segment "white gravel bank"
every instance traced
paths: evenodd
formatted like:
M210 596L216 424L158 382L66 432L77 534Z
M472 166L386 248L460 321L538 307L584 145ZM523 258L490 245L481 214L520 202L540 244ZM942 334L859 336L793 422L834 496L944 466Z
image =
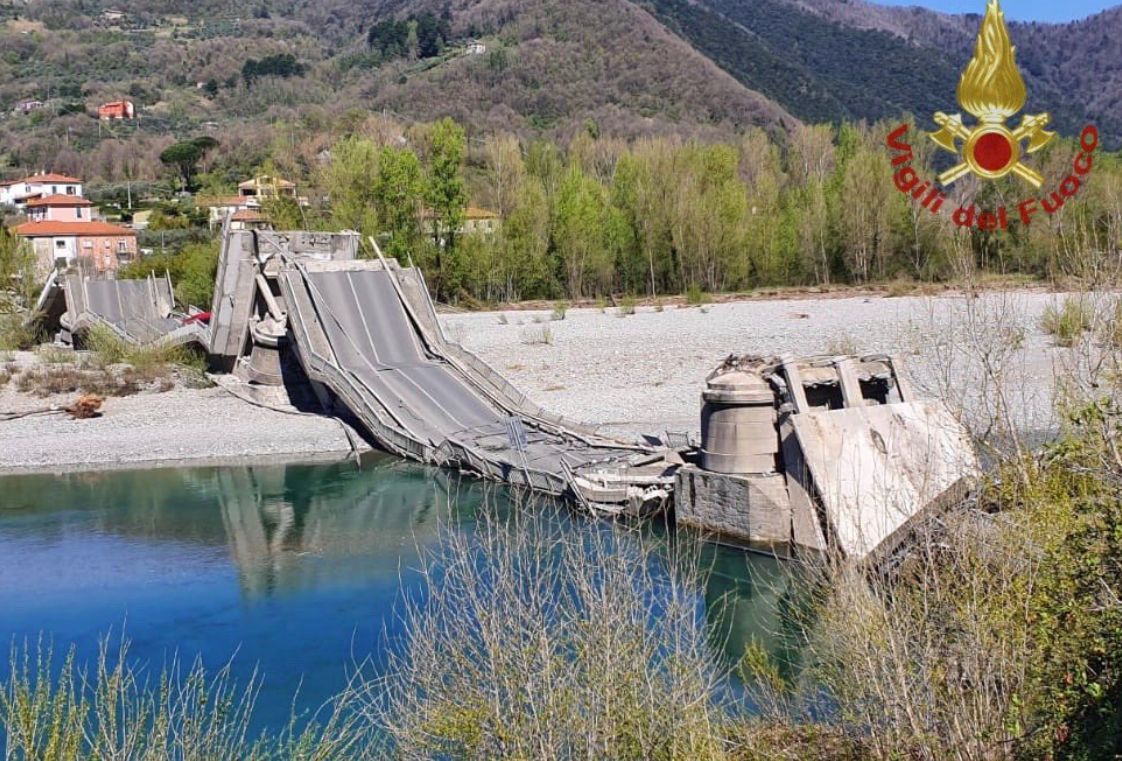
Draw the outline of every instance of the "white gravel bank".
M74 421L64 414L40 415L0 421L0 473L69 471L177 464L184 461L196 464L239 461L298 460L347 457L352 449L340 423L334 419L287 414L248 404L219 388L193 389L178 388L164 393L147 392L131 396L106 398L101 417ZM70 398L41 398L16 393L11 384L0 393L0 412L24 411L69 403Z
M944 398L955 408L963 408L977 425L988 415L988 401L977 384L979 352L1019 342L1020 348L1000 357L1007 367L1009 392L1016 401L1017 425L1030 430L1050 429L1055 364L1066 360L1067 350L1055 348L1039 328L1040 313L1057 296L1029 291L970 298L959 296L889 298L879 297L744 301L693 308L639 307L634 315L620 316L613 308L570 310L563 321L551 321L549 311L449 315L442 318L448 336L480 355L545 408L622 433L660 433L664 431L696 431L699 426L700 395L706 375L729 353L801 355L841 351L900 353L907 362L914 381L927 394ZM544 327L551 332L552 344L535 343ZM980 346L968 337L981 332Z

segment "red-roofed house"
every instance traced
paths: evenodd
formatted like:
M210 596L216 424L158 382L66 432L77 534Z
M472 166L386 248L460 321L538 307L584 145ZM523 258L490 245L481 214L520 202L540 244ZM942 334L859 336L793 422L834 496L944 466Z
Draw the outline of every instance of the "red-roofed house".
M92 203L85 198L61 194L42 196L27 201L25 205L25 211L30 221L35 222L41 221L78 222L92 220Z
M87 266L91 266L98 272L113 272L117 270L122 260L129 261L137 256L137 241L135 231L102 222L82 221L59 222L55 221L25 222L12 228L12 232L19 237L29 240L37 256L39 269L44 273L55 267L73 265L81 258Z
M20 179L0 183L0 204L8 204L21 207L30 199L42 196L61 195L82 196L82 180L62 174L42 172Z
M98 115L101 120L116 120L131 119L135 117L135 111L134 104L130 101L124 100L107 103L100 105L98 109Z

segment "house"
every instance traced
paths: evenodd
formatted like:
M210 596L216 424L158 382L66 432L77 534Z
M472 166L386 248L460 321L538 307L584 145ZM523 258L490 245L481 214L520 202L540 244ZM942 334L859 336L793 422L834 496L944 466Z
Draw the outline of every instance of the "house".
M27 114L45 108L45 102L35 99L29 99L17 102L13 108L13 113L18 113Z
M238 196L212 197L200 197L196 199L196 205L200 208L205 208L209 209L208 220L209 225L212 229L224 224L228 218L240 211L249 210L256 210L260 208L260 200L254 196L236 195Z
M79 196L60 194L55 194L29 199L25 205L25 213L31 222L47 221L69 222L92 221L93 204L88 200Z
M82 196L82 180L62 174L41 172L24 178L0 183L0 205L7 204L22 208L28 200L42 196L60 195Z
M238 196L247 197L265 198L285 196L297 199L296 184L284 179L266 175L262 175L238 184Z
M480 42L472 40L468 43L466 49L466 55L481 55L487 52L487 46Z
M37 257L37 267L42 274L46 274L51 268L71 266L79 262L99 273L115 272L123 261L130 261L137 256L137 241L135 231L102 222L83 221L72 222L38 221L20 224L11 229L13 234L29 241Z
M458 232L462 234L469 233L492 234L497 230L501 221L500 216L495 212L479 207L470 206L465 209L464 224Z
M479 207L469 206L464 209L464 219L462 224L456 232L458 235L471 234L491 235L499 229L502 218L495 212ZM430 235L434 234L434 227L435 213L430 209L425 208L422 212L422 229L425 234Z
M247 208L234 212L230 217L230 230L253 230L272 229L272 225L268 218L255 208Z
M119 120L135 118L135 110L134 105L131 101L125 100L104 103L98 107L98 117L102 120Z
M115 22L120 21L125 19L126 13L122 10L112 8L103 10L101 15L104 20Z

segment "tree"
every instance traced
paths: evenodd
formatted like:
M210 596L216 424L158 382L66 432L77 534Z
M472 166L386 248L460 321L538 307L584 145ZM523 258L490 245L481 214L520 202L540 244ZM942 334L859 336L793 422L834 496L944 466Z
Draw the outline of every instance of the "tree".
M668 140L658 138L640 141L617 162L613 184L614 203L625 213L631 224L635 244L633 261L625 268L624 273L631 287L638 290L641 282L652 297L659 291L673 289L672 241L670 227L678 176L677 158L680 148Z
M189 244L177 253L158 253L141 258L124 266L117 275L123 279L140 279L152 274L162 276L166 271L173 282L176 298L182 307L191 306L205 307L212 304L220 244L216 241Z
M415 18L418 53L419 58L431 58L439 55L444 43L440 21L430 13L423 13Z
M747 273L748 258L743 251L749 210L745 188L738 179L738 157L734 147L718 146L689 148L680 167L682 179L676 192L672 231L673 243L678 252L682 283L689 285L699 285L708 290L719 290L742 279Z
M30 244L9 232L4 226L0 224L0 313L8 313L27 307L34 295L37 283L35 267L36 258Z
M410 33L410 25L407 21L389 20L373 25L370 29L367 37L368 45L379 52L384 59L398 58L405 55L408 49L408 44Z
M457 231L462 227L467 199L462 170L466 149L466 137L463 128L449 117L435 123L432 127L428 174L425 193L425 199L429 206L432 225L432 237L436 248L436 288L438 294L445 293L443 281L450 274L444 270L448 260L443 250L454 251Z
M204 150L190 140L173 144L160 153L159 160L166 166L174 168L177 172L180 180L182 189L187 190L191 183L192 178L204 154Z
M269 55L262 59L247 59L243 65L242 74L247 87L251 87L257 78L271 76L286 78L303 75L307 68L296 60L294 55L287 53Z
M376 234L378 227L374 181L378 174L379 154L376 145L369 139L351 136L343 139L334 144L331 150L331 160L323 172L321 182L330 200L332 224L337 228L354 230L366 235Z
M484 143L483 152L488 170L485 179L488 206L505 220L515 206L526 171L518 138L512 135L500 135L495 134L487 137Z
M626 220L619 211L611 207L602 186L575 165L570 167L558 191L554 231L555 240L566 282L568 295L573 298L610 290L614 271L615 255L626 241Z
M389 237L388 251L391 255L399 256L410 253L419 239L418 219L424 185L421 164L416 154L408 147L398 148L387 146L381 150L378 162L378 170L374 183L373 194L377 207L377 214L381 233Z
M860 282L868 282L871 278L883 276L885 259L890 250L889 204L899 195L893 186L891 176L886 170L884 154L861 144L845 165L843 176L842 195L847 208L839 219L846 248L846 259L852 275Z
M548 256L550 233L550 214L549 201L542 181L536 177L526 176L517 190L515 205L504 219L500 235L502 245L500 262L493 281L501 286L497 297L508 302L527 297L551 295L552 284Z
M166 166L175 168L179 174L182 190L188 190L199 164L207 154L219 145L219 141L212 137L204 135L187 141L183 141L174 144L165 149L159 156L159 160Z

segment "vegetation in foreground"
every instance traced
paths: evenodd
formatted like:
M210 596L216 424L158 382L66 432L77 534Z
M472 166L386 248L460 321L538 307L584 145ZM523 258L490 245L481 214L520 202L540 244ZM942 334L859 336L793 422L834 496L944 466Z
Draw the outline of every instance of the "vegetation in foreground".
M93 394L104 397L133 395L147 389L169 391L178 384L199 388L208 384L205 375L205 361L202 355L191 348L167 346L137 346L126 342L105 326L95 326L85 336L86 352L79 352L47 344L38 347L35 364L24 366L9 360L3 364L2 386L10 382L20 392L42 397L64 394Z

